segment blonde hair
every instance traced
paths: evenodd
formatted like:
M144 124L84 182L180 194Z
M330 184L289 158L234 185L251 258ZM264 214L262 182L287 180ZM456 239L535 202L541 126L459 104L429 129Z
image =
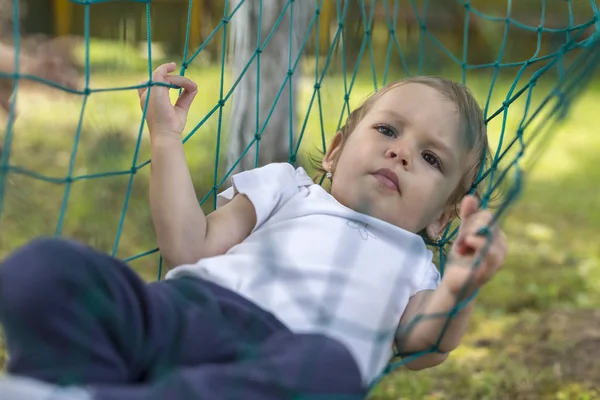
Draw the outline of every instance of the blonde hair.
M435 89L453 103L457 108L459 119L459 130L468 150L469 158L469 168L448 200L449 211L451 220L458 216L458 207L460 200L472 189L474 195L481 199L481 195L477 189L476 182L479 172L491 163L492 155L488 142L486 125L481 108L469 89L464 85L438 76L415 76L392 82L388 84L367 98L361 105L351 112L344 124L340 129L341 135L341 150L356 127L370 110L379 98L387 92L401 85L412 83L424 84ZM318 157L311 157L311 164L318 174L317 179L321 182L327 172L322 168L322 159L325 153L321 152ZM424 231L421 235L430 240Z

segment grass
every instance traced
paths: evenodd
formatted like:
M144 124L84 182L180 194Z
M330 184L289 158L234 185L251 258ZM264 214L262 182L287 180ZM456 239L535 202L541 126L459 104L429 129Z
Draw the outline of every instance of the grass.
M600 145L595 122L595 106L600 100L600 90L594 86L585 92L562 124L553 128L555 135L534 168L526 172L526 184L518 201L502 221L508 236L510 253L503 271L481 293L469 333L460 348L440 367L419 372L410 372L400 369L384 379L370 397L378 400L407 399L587 399L600 398L597 378L600 374L600 314L600 251L593 238L598 234L600 194L594 184L600 177L595 161ZM0 222L0 258L35 236L57 233L85 241L104 251L126 258L152 249L156 246L147 201L148 165L136 171L130 184L130 174L75 181L66 192L68 185L49 183L23 175L10 174ZM149 158L147 131L140 132L141 115L135 90L93 93L87 101L75 158L71 159L82 103L79 97L55 92L19 94L20 115L15 125L10 163L53 177L66 178L72 161L72 176L130 170ZM186 144L186 152L199 197L203 198L213 186L223 179L223 159L215 176L218 116L215 112ZM309 116L301 154L320 146L322 131L328 138L336 131L343 105L343 79L338 75L331 75L322 83L321 96L323 114L314 106ZM91 77L91 88L104 88L133 85L146 78L145 63L139 59L117 63L108 59L114 53L96 50L101 57ZM198 82L201 90L192 108L186 132L193 128L218 101L220 89L219 67L192 67L187 75ZM158 255L154 253L131 262L132 267L148 280L157 279ZM354 105L372 91L373 85L366 71L360 71L350 101ZM524 110L523 96L508 111L506 134L509 139L513 136ZM467 81L482 102L488 94L489 76L473 74ZM511 80L502 76L492 97L493 112L503 100ZM303 86L299 109L302 117L307 113L313 88L308 79ZM503 119L499 115L490 125L492 142L498 143ZM552 83L540 81L534 95L534 103L541 99ZM226 146L228 105L224 109L221 149ZM116 240L128 191L130 192L119 240ZM58 218L66 196L68 200L64 221ZM209 197L204 207L208 211L213 207ZM232 82L225 79L225 92ZM139 141L137 160L132 162Z

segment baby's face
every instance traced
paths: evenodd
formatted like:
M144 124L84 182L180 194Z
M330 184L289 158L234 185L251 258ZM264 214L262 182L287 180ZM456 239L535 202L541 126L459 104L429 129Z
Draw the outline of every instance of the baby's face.
M407 83L394 88L381 96L351 134L343 148L334 140L322 164L327 170L334 158L339 155L334 171L331 193L339 202L352 209L368 214L415 233L433 224L434 231L440 231L446 221L439 221L449 198L466 172L468 152L459 142L459 119L456 106L435 89L419 83Z

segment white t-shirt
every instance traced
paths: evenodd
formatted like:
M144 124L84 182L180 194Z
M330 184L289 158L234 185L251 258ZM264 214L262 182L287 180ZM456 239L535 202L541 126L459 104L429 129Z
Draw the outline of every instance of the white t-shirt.
M319 185L315 184L302 168L296 168L286 163L275 163L259 168L242 172L232 177L233 186L218 195L217 207L224 205L236 192L245 194L255 206L257 222L251 234L241 243L233 247L224 255L202 259L194 264L180 266L167 273L167 279L189 274L210 280L242 295L273 314L294 332L322 333L343 343L353 355L367 384L377 377L390 360L394 335L409 298L421 290L435 290L441 277L432 261L432 255L421 237L381 220L354 211L342 205Z

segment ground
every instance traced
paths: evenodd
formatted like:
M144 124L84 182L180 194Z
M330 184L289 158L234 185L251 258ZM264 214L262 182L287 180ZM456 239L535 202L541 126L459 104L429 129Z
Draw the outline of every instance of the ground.
M470 399L526 400L557 399L600 399L600 388L598 384L600 373L600 310L561 310L540 313L524 312L518 316L488 321L481 319L471 331L464 343L446 363L434 369L417 372L398 372L382 382L373 394L372 399L425 399L429 400Z
M597 105L600 101L600 87L597 82L589 88L562 124L553 128L555 134L533 169L526 167L525 184L518 200L501 221L508 236L510 253L504 269L481 293L477 300L478 306L464 344L440 367L418 372L396 370L376 387L370 398L379 400L408 399L472 399L477 400L600 399L600 258L600 251L594 238L598 234L600 194L595 184L600 178L596 160L600 145L596 121ZM148 166L138 169L130 186L129 174L74 181L72 185L50 183L17 174L10 175L4 200L0 234L0 257L35 235L58 233L83 240L102 250L127 258L154 248L155 244L147 201ZM10 163L56 177L75 176L119 170L131 171L133 154L137 154L137 167L150 157L146 131L137 142L141 116L135 90L93 93L87 100L80 136L76 135L82 104L81 97L57 93L20 93L18 97L21 113L14 127ZM222 170L214 182L218 114L213 114L186 144L186 152L199 197L204 197L210 188L222 178ZM90 81L93 88L135 85L147 75L143 59L123 55L99 43L93 48L92 59L99 60ZM315 106L308 119L303 153L320 145L322 130L329 138L335 132L342 108L343 83L340 77L333 76L322 83L323 129ZM199 84L201 91L192 109L187 131L200 121L219 99L219 66L194 67L189 73ZM157 279L158 255L152 254L131 261L132 267L148 280ZM489 75L469 75L468 82L481 102L485 102L490 82ZM373 84L369 73L361 73L353 86L354 104L372 90ZM507 138L512 138L524 110L523 102L511 106L506 125ZM509 75L498 78L492 102L496 107L503 101L513 78ZM303 117L308 108L314 85L308 77L299 108ZM497 144L503 121L501 115L490 123L491 136ZM542 79L536 87L537 93L545 92ZM125 219L120 218L129 192ZM210 196L204 208L208 211L212 205ZM58 217L66 203L65 219ZM223 118L223 132L227 132L227 118ZM510 177L505 180L511 186L515 181Z

